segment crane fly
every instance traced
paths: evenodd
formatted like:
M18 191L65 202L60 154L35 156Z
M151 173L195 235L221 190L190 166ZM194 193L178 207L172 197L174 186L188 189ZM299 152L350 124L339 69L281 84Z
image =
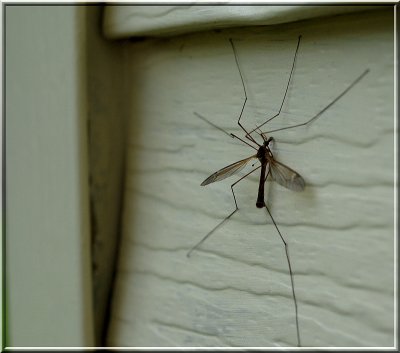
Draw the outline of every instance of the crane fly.
M269 173L271 174L272 179L281 185L293 191L303 191L305 187L304 179L295 171L282 163L279 162L275 159L269 146L270 142L273 141L273 137L267 139L264 134L260 134L264 141L262 145L260 145L256 154L244 159L231 164L219 170L211 175L201 183L201 187L224 179L235 174L244 168L252 160L256 159L260 162L260 166L252 171L254 171L261 168L258 195L256 203L257 208L264 208L264 185ZM267 176L266 173L267 167L268 169Z
M238 126L243 130L245 140L232 133L229 133L196 112L194 114L209 124L231 137L239 140L257 152L251 156L228 165L212 174L201 183L201 187L222 180L234 175L243 169L251 161L257 160L261 164L243 176L231 185L231 189L235 204L235 210L226 217L210 231L194 246L187 252L187 258L197 248L226 221L239 210L235 194L233 189L235 185L257 170L261 168L256 205L257 208L265 208L272 222L284 245L291 283L291 288L294 305L297 339L297 346L301 346L297 301L295 293L293 274L288 249L288 245L281 233L271 213L264 200L264 186L269 174L273 181L290 190L298 192L304 190L305 186L305 182L299 173L282 163L277 161L274 157L269 144L274 141L273 137L267 138L267 134L274 132L308 125L314 121L342 97L368 73L370 69L367 69L350 84L335 98L314 116L305 122L284 127L264 132L261 132L260 128L280 115L285 101L295 65L301 38L299 35L290 73L285 92L278 113L273 116L251 130L247 131L240 121L247 102L247 93L233 40L229 39L233 52L236 64L242 84L244 96L244 101L237 122ZM259 144L251 134L257 132L263 138L263 143Z
M258 144L251 135L247 135L250 140L258 146L257 153L249 157L231 164L223 168L212 174L201 183L201 187L225 179L241 171L250 161L256 160L260 161L260 165L242 177L230 186L232 191L236 207L235 210L222 221L188 252L187 256L189 257L192 251L205 241L213 232L233 215L239 209L237 203L233 187L239 182L257 170L261 168L256 207L266 209L285 247L285 251L289 270L292 292L295 308L295 315L297 338L297 345L301 347L300 339L300 335L298 319L298 310L296 297L294 287L294 283L287 243L281 233L271 213L264 200L264 186L269 174L274 181L286 188L296 192L305 190L305 182L301 175L289 167L280 162L275 159L270 148L270 144L274 139L271 137L267 139L265 133L259 133L263 140L263 145ZM237 138L256 150L256 148L232 133L231 136ZM199 117L213 125L212 123L197 113Z

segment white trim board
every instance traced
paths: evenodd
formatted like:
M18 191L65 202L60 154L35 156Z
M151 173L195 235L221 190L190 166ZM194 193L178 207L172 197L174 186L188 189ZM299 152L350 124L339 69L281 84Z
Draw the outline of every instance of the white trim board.
M89 224L86 114L85 27L84 7L74 6L7 6L5 8L5 90L5 125L6 227L5 241L6 249L6 273L7 347L20 347L93 346L92 280L90 250L90 228Z
M371 6L326 5L256 5L162 5L124 5L120 6L110 5L105 7L103 23L103 32L106 37L112 39L119 39L134 36L167 36L215 29L241 27L248 26L273 25L293 22L321 17L325 17L355 12L381 9L385 6L369 5Z

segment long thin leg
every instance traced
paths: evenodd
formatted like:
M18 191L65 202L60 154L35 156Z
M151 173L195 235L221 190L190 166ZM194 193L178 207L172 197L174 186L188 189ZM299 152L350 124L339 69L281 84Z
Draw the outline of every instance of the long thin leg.
M313 117L307 121L303 123L298 124L285 127L264 132L265 134L283 130L289 129L306 125L314 121L335 103L343 96L355 85L371 70L367 69L359 76L341 93L332 101L325 107Z
M232 137L230 133L227 132L227 131L213 123L200 114L196 112L193 112L196 116L209 124L215 128L221 131L227 135L231 137Z
M228 133L228 132L210 121L203 116L196 112L194 112L195 115L204 121L208 123L215 128L221 131L231 137L239 140L247 145L252 148L256 150L258 149L251 145L250 144L239 137L232 133ZM251 142L255 142L260 148L260 146L257 142L253 141Z
M238 207L236 198L233 189L234 186L249 175L261 167L261 165L256 168L250 171L250 172L243 176L241 178L231 185L231 189L233 196L235 204L235 210L230 214L223 220L218 224L208 233L193 247L191 248L187 254L187 257L190 257L191 253L199 246L213 233L235 213L237 212L239 208Z
M232 133L231 134L230 133L231 137L238 139L244 143L257 151L258 149L248 143L236 135ZM256 142L259 147L262 146L260 145Z
M247 93L242 74L239 64L235 47L232 39L230 38L229 40L231 44L233 51L235 59L236 65L238 69L241 80L245 98L242 107L237 123L240 127L245 133L245 137L254 143L256 143L256 142L252 136L247 131L240 122L244 109L248 99L247 94Z
M294 282L292 270L290 260L289 254L288 245L282 235L271 213L265 203L264 204L264 205L283 243L284 243L285 249L288 265L291 283L293 300L294 300L295 314L296 326L297 336L298 346L300 347L301 345L299 327L298 314L298 310L297 301L295 293Z
M263 123L257 126L252 131L251 129L250 134L261 127L281 114L281 111L283 107L287 94L291 80L295 65L297 57L297 55L301 39L301 34L298 38L297 46L295 52L289 77L286 87L284 95L279 109L278 113L267 120Z

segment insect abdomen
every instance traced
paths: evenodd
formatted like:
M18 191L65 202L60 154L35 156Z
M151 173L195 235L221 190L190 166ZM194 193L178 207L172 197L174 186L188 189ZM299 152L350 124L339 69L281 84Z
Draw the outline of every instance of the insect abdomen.
M264 206L264 186L265 178L266 166L265 162L262 166L261 170L259 187L258 191L258 195L256 203L256 207L259 208L263 208Z

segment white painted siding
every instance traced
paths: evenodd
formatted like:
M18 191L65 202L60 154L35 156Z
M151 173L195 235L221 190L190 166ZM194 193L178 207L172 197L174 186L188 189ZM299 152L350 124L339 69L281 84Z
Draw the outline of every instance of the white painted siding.
M244 346L259 347L296 345L294 310L283 245L265 212L255 207L258 175L243 181L235 189L240 211L221 227L188 259L185 254L200 239L234 209L230 186L237 178L233 178L204 187L199 184L211 173L228 164L251 155L252 150L208 125L194 115L196 111L230 132L241 134L236 122L243 100L243 92L228 38L234 38L248 91L249 101L243 117L243 124L250 128L276 112L280 105L298 35L303 35L293 80L282 115L269 125L270 129L302 122L316 114L368 67L371 71L362 81L309 127L289 130L274 134L277 158L300 173L308 185L303 193L295 193L269 182L265 193L274 216L289 245L299 307L302 346L394 346L394 171L393 15L390 10L334 17L274 26L207 32L177 37L125 44L125 102L131 128L128 135L126 181L122 240L108 341L110 346Z

